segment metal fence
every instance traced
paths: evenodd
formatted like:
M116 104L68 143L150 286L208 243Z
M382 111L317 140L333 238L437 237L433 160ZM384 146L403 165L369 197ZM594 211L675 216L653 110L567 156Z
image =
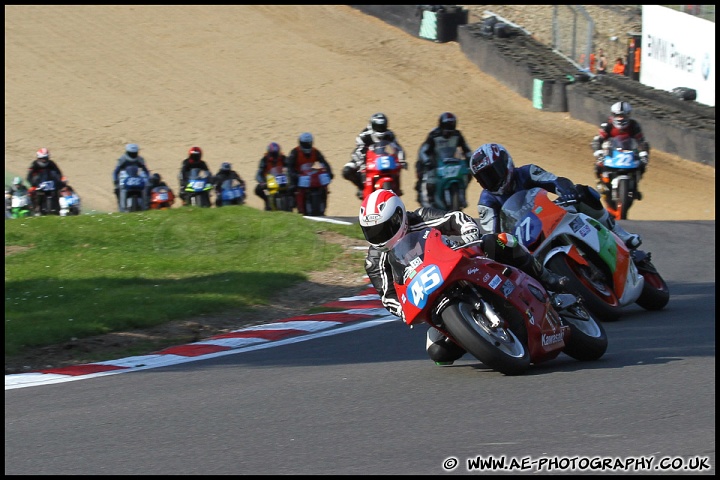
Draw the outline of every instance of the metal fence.
M590 71L590 56L593 51L594 22L582 5L554 5L552 23L552 29L553 33L552 42L553 49L573 63L580 69Z

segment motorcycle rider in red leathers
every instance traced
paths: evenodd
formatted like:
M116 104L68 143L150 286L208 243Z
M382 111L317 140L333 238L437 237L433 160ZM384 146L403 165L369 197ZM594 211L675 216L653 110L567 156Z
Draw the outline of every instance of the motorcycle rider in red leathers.
M389 251L410 231L417 231L430 227L437 228L442 234L461 238L464 245L479 240L479 229L472 217L460 211L447 212L439 209L422 207L408 212L399 196L392 191L382 189L375 191L362 202L358 218L365 238L370 243L365 262L365 268L370 280L380 296L383 306L393 315L403 318L404 313L393 283L392 268L389 261ZM562 291L567 281L566 277L558 276L547 270L509 233L482 235L483 250L487 256L499 262L515 266L537 279L549 290L557 292ZM432 327L427 332L426 348L430 358L439 365L448 365L463 356L466 351Z
M295 191L296 205L299 214L305 215L305 191L298 188L298 180L302 172L302 166L308 164L311 166L317 161L325 168L331 180L334 178L331 167L320 150L313 146L314 139L311 133L305 132L300 135L298 141L298 145L291 150L287 157L287 163L290 189Z
M595 174L599 181L601 180L604 167L603 162L604 156L603 143L613 137L624 135L630 136L638 142L641 165L640 170L641 176L644 174L649 161L649 155L650 147L646 139L639 123L631 117L632 108L628 102L621 101L612 105L611 112L607 122L601 124L597 135L592 139L591 146L595 159ZM599 191L604 193L606 188L605 184L600 181L597 187ZM639 199L643 198L638 190Z

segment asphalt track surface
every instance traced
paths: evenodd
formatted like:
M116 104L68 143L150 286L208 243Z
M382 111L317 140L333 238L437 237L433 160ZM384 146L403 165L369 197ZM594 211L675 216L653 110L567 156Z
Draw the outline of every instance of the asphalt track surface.
M380 322L373 326L290 343L169 366L66 383L15 389L5 391L5 474L407 474L490 473L469 469L467 460L492 457L528 466L503 473L572 473L591 473L585 466L604 459L606 467L593 473L715 473L715 221L661 222L628 220L625 227L640 233L672 292L667 308L653 313L632 305L620 321L605 324L609 339L608 352L597 362L581 363L563 355L518 377L507 377L488 369L467 355L450 367L435 367L424 352L425 328L410 329L398 321ZM673 461L681 470L662 469Z

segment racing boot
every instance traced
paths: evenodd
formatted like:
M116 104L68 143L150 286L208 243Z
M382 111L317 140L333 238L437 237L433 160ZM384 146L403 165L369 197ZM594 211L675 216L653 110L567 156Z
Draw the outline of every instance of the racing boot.
M509 262L524 272L541 282L546 290L557 293L561 293L565 291L565 287L569 281L567 277L558 275L548 270L520 244L515 236L507 233L501 233L497 235L497 241L512 249L513 260ZM483 239L484 247L489 257L498 260L503 261L503 257L507 258L502 254L498 255L497 251L489 247L489 238L487 241L484 234ZM487 249L484 245L488 245Z
M543 285L547 290L558 293L564 292L567 284L569 280L567 277L555 274L546 268L540 265L542 272L540 276L540 280Z
M636 249L642 244L642 240L640 236L641 235L629 233L612 218L607 210L606 210L598 220L602 223L621 239L629 249Z
M446 366L451 365L465 354L465 350L443 335L440 331L432 327L427 331L426 349L430 359L434 361L437 366Z
M531 256L532 261L531 266L532 271L531 275L542 283L546 290L556 293L560 293L564 292L566 286L569 281L567 277L556 274L544 267L538 260Z

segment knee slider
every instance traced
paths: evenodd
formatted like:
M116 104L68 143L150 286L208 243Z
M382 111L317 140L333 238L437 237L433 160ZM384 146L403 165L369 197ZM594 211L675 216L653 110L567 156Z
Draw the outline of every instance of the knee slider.
M350 166L346 165L342 170L342 174L343 178L352 182L354 182L355 178L357 174L356 170L354 169Z
M427 352L431 360L435 362L453 362L461 357L466 353L464 349L445 337L433 327L428 331L427 338Z

